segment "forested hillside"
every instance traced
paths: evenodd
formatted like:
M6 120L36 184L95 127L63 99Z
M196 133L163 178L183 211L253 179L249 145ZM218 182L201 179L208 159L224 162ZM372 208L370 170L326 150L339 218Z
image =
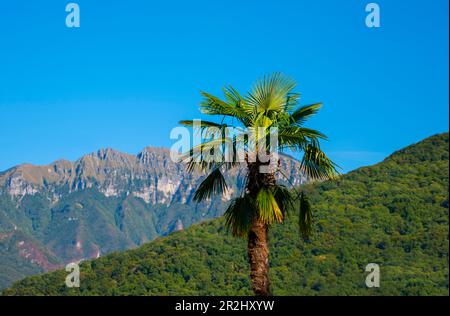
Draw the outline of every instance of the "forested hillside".
M271 254L271 268L270 273L274 295L449 295L448 266L449 200L448 196L449 160L448 133L437 135L395 153L377 165L359 169L343 176L336 181L305 185L304 189L308 191L315 211L314 233L310 241L300 240L296 219L293 214L283 225L276 225L270 234ZM62 271L26 278L3 292L4 295L251 295L246 258L246 242L242 240L233 238L224 228L222 219L216 219L156 240L134 250L111 254L96 260L84 262L81 266L81 286L78 290L65 288L66 271ZM365 288L365 266L369 263L379 263L381 272L381 288Z

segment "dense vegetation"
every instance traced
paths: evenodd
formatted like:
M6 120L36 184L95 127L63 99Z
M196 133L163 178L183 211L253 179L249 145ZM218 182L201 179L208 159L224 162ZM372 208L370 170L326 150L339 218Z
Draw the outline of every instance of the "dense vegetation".
M296 218L290 218L282 225L276 225L270 234L271 252L271 277L274 295L449 295L448 264L448 219L448 194L449 162L448 133L435 136L395 153L380 164L359 169L337 180L306 186L315 209L314 235L308 242L300 241ZM223 227L223 220L219 219L193 226L188 229L154 241L134 250L111 254L96 260L84 262L81 266L81 287L77 289L67 289L64 283L66 272L62 271L26 278L3 292L4 295L251 295L245 241L233 238ZM381 271L381 288L365 288L365 266L370 262L379 263Z

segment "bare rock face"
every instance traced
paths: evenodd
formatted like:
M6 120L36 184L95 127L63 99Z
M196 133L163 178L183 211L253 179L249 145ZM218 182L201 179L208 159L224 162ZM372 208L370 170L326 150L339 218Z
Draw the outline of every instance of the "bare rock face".
M184 164L172 162L169 149L147 147L136 156L123 153L110 149L102 149L95 153L91 153L72 163L64 160L57 161L47 166L35 166L28 164L21 165L0 173L0 192L18 199L41 192L53 201L58 201L65 194L75 191L96 188L107 197L117 197L123 194L132 195L152 205L160 204L169 205L173 203L190 203L194 192L204 175L197 173L191 174L187 172ZM287 156L281 155L281 166L286 171L289 181L279 176L279 180L290 186L304 183L307 179L301 174L299 162ZM245 172L244 168L239 168L226 175L229 189L223 197L221 201L225 202L240 192L245 184Z
M169 232L175 232L184 230L184 226L182 221L179 219L176 220L176 221L172 223L169 227Z

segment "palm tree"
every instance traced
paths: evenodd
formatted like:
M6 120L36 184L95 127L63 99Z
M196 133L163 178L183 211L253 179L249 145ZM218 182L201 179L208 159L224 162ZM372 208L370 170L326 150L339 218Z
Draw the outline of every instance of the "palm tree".
M301 169L310 180L323 180L333 178L337 175L336 166L321 150L319 140L326 139L325 135L316 130L304 127L304 123L320 109L321 103L299 106L300 95L294 91L297 85L294 80L277 73L260 79L246 95L242 96L231 86L223 88L224 98L221 99L202 91L204 99L199 107L203 114L218 116L221 123L209 121L181 121L180 124L192 127L198 124L202 137L205 141L194 147L181 158L188 163L188 171L199 169L209 173L197 189L193 199L197 202L208 199L214 194L223 194L228 189L223 173L244 163L247 175L246 185L241 195L231 201L225 213L226 225L234 236L248 237L248 257L251 271L250 276L254 294L260 296L271 295L269 276L269 257L268 234L269 227L276 222L282 222L287 211L294 209L294 202L298 196L300 233L304 239L308 238L311 232L312 216L309 201L303 192L297 196L285 187L277 183L276 173L285 174L280 167L278 155L274 152L287 150L301 153ZM277 128L278 135L275 147L268 141L272 134L270 128ZM246 131L254 132L253 138L241 137ZM228 132L231 127L240 132L232 136ZM237 153L240 148L245 150L244 160ZM269 171L261 172L261 166L271 167ZM207 156L220 159L203 159ZM262 159L264 153L270 158ZM249 148L257 148L255 153Z

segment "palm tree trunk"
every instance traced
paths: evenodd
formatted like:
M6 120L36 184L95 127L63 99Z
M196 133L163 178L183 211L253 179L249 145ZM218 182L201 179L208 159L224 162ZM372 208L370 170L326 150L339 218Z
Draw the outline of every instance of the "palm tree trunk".
M268 235L268 225L263 222L259 218L255 217L248 235L248 255L251 271L250 275L252 284L252 288L256 296L270 296L271 294L268 272L269 274L269 258Z

